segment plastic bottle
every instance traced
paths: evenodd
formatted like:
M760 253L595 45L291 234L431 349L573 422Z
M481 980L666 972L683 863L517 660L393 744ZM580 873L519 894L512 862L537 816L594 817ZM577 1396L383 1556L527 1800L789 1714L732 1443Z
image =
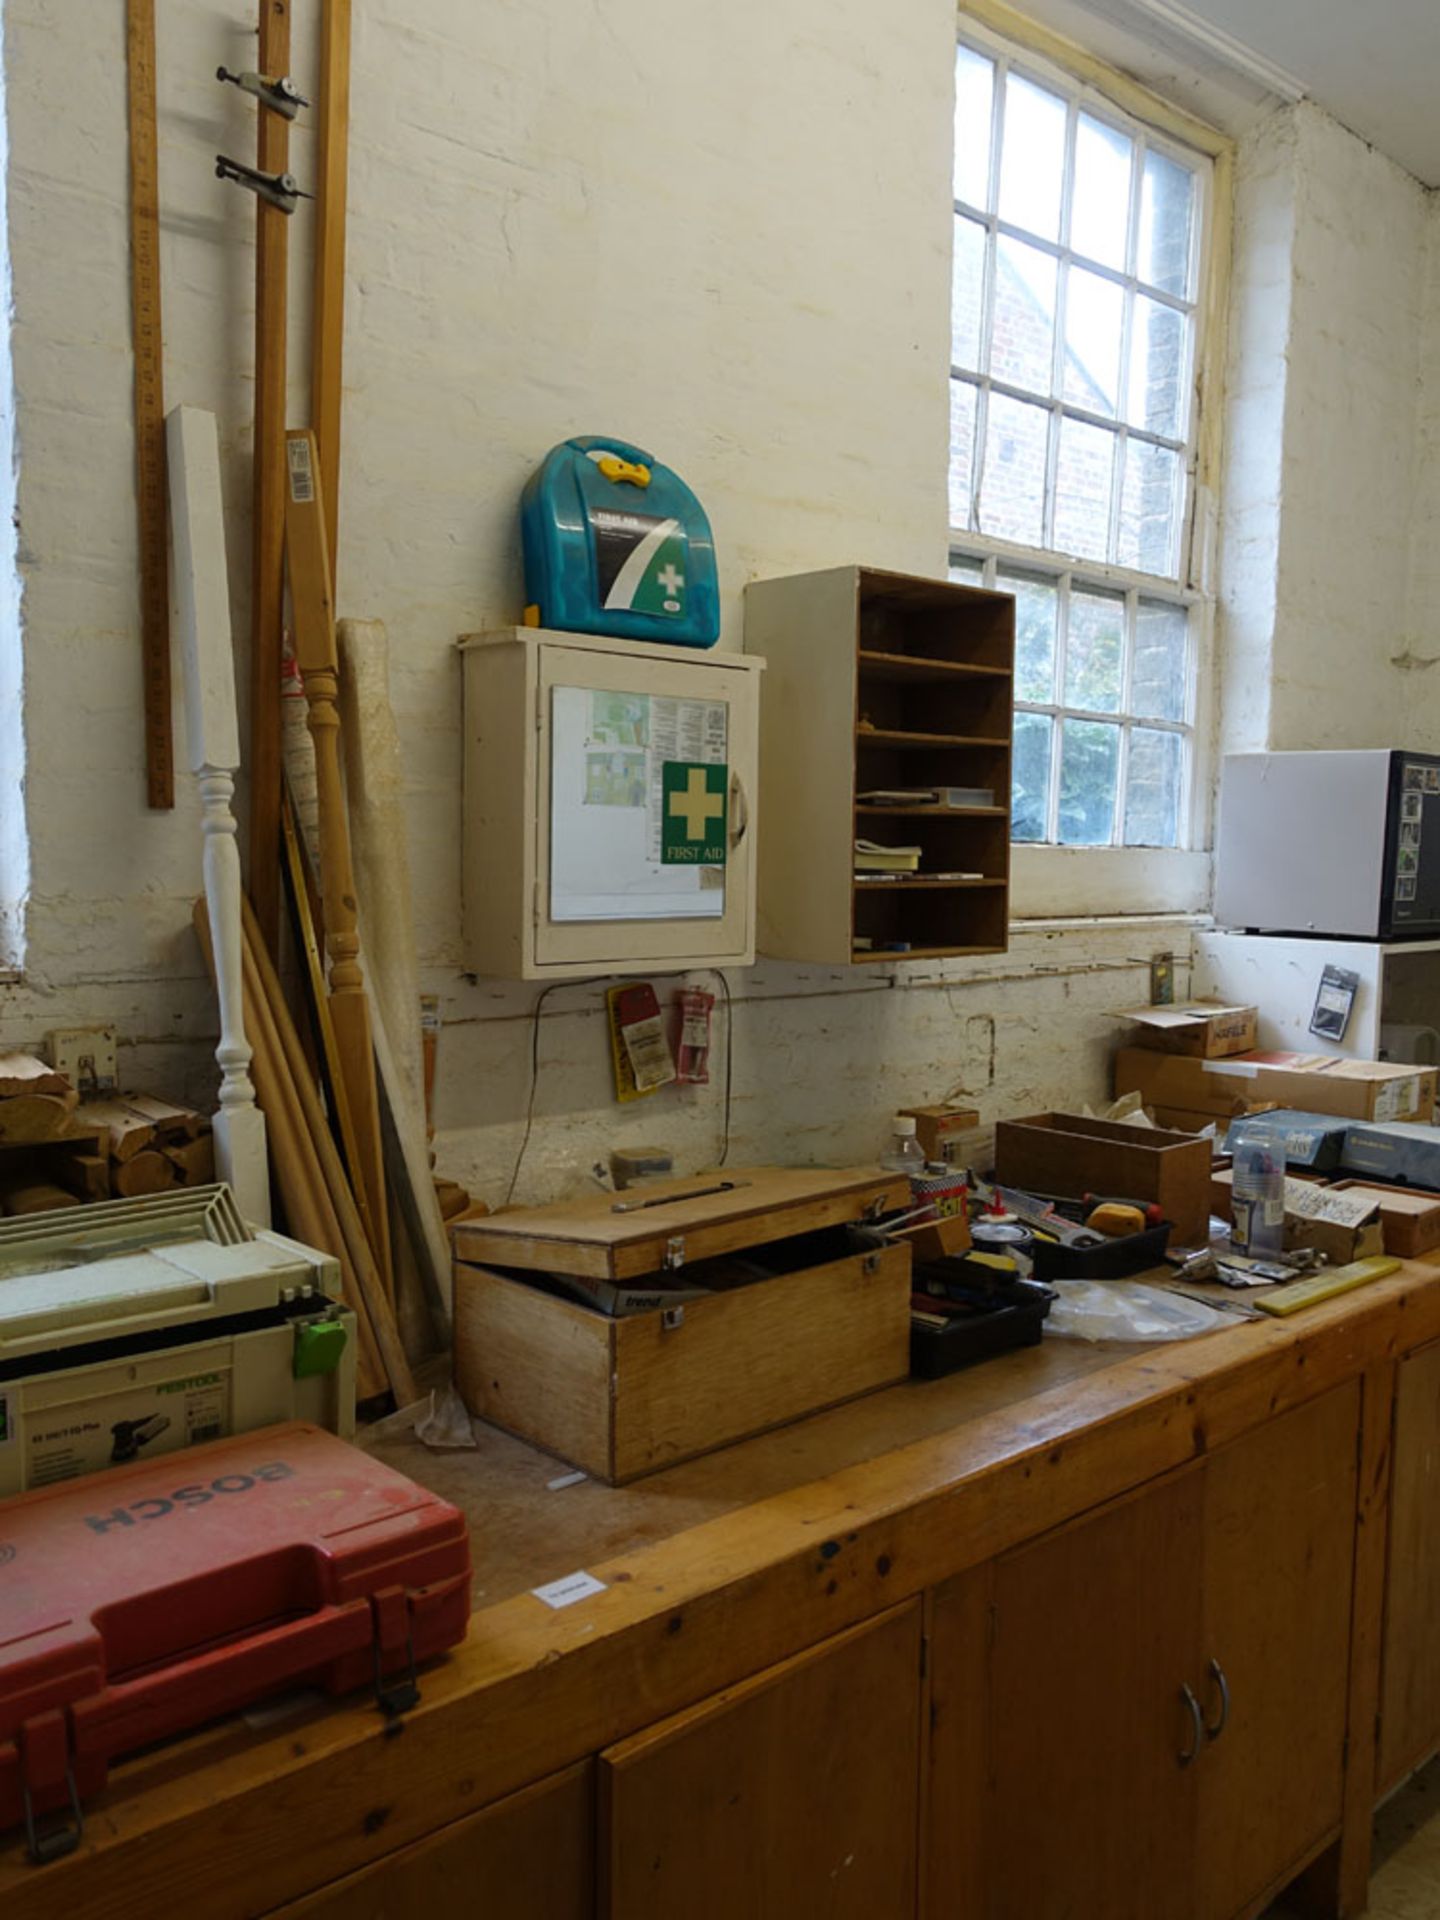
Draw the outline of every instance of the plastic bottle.
M1233 1217L1232 1240L1237 1247L1256 1258L1268 1258L1282 1251L1284 1234L1284 1198L1286 1163L1283 1143L1240 1126L1232 1130L1233 1175L1232 1192Z
M912 1115L897 1114L893 1119L890 1145L879 1161L883 1170L906 1174L913 1178L923 1174L926 1164L925 1155L917 1139L917 1122Z

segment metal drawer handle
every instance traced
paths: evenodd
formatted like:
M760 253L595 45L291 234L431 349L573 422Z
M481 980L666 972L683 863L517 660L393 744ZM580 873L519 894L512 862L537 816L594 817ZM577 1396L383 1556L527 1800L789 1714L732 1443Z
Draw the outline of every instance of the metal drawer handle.
M1197 1758L1204 1740L1205 1734L1203 1714L1198 1700L1188 1684L1181 1684L1180 1697L1191 1718L1193 1738L1189 1750L1182 1750L1177 1756L1179 1765L1183 1768L1190 1766Z
M1226 1675L1217 1659L1212 1658L1208 1665L1208 1674L1218 1687L1220 1700L1219 1716L1213 1725L1207 1723L1204 1729L1207 1739L1212 1742L1217 1741L1226 1729L1230 1713L1230 1692Z

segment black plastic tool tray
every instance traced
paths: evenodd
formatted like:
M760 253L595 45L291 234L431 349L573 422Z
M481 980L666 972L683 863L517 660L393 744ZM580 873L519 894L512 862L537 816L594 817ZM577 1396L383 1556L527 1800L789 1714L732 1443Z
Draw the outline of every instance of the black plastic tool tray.
M971 1363L1008 1351L1038 1344L1054 1297L1047 1288L1017 1279L991 1294L989 1301L935 1298L937 1313L949 1306L955 1316L942 1329L911 1324L911 1375L937 1379ZM914 1290L917 1295L926 1291L926 1267L916 1268Z
M1077 1248L1036 1237L1033 1249L1035 1278L1041 1282L1073 1280L1113 1280L1125 1278L1162 1264L1172 1229L1168 1221L1138 1233L1105 1240L1093 1247Z

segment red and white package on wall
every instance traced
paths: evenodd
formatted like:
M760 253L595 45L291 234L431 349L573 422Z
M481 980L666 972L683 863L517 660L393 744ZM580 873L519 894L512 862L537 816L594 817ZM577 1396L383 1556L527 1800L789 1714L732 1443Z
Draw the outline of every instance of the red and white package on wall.
M676 1079L679 1084L709 1085L708 1059L711 1035L711 1018L716 995L707 991L687 988L677 991L676 1001L680 1014L680 1027L676 1055Z

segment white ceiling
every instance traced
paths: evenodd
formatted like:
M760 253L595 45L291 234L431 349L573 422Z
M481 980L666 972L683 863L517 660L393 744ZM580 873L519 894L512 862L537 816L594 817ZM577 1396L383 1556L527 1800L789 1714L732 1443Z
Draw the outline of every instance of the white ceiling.
M1440 0L1030 0L1021 7L1220 126L1237 133L1260 108L1280 97L1308 96L1430 187L1440 186Z

